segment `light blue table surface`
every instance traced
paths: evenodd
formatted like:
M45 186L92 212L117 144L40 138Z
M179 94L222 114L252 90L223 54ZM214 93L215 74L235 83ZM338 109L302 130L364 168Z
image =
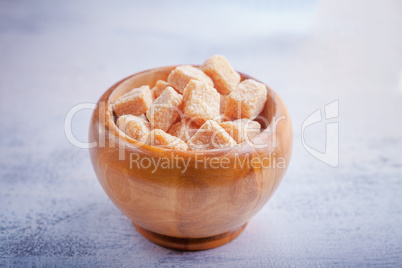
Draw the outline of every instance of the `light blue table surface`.
M0 267L150 267L154 266L219 267L306 267L357 266L402 267L402 2L398 0L381 0L277 1L219 1L180 2L170 1L21 1L1 0L0 5ZM74 147L65 136L64 120L69 110L77 104L96 102L103 92L118 80L136 72L154 67L187 63L199 64L213 54L224 54L237 70L252 75L270 85L283 99L288 107L294 127L294 146L293 157L284 180L271 200L250 222L245 231L233 242L212 250L196 252L177 252L154 245L137 233L129 221L109 200L98 182L91 166L87 150ZM339 101L339 116L331 121L339 124L339 166L332 167L313 157L302 144L302 123L315 111L334 101ZM304 140L308 146L321 151L325 149L326 121L309 126L304 131ZM72 121L73 133L78 140L86 142L91 109L77 112Z

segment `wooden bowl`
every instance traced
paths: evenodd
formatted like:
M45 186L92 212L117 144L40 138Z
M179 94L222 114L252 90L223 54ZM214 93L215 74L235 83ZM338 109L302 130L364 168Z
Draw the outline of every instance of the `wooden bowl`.
M158 79L166 80L169 73L176 66L153 69L135 74L119 82L106 91L100 99L93 113L89 133L89 140L98 144L90 149L90 155L95 172L104 190L115 205L129 218L140 233L153 242L166 247L184 250L200 250L213 248L229 242L237 237L245 227L248 221L258 212L274 193L282 179L290 160L292 148L292 131L291 122L286 107L278 95L268 87L268 98L266 106L260 115L268 121L270 126L253 140L255 144L264 145L260 148L245 144L240 147L205 151L176 151L142 144L122 134L116 126L111 104L120 96L135 87L148 84L152 88ZM241 73L242 80L250 77ZM182 161L188 163L186 168Z

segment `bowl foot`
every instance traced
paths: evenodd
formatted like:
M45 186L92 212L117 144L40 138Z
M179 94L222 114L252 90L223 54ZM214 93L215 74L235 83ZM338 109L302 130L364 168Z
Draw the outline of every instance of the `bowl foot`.
M239 228L235 230L229 231L222 234L210 237L200 238L180 238L162 235L145 229L133 223L134 227L136 228L139 233L149 240L161 246L174 249L191 251L194 250L203 250L215 248L225 244L235 239L246 227L247 223L243 225Z

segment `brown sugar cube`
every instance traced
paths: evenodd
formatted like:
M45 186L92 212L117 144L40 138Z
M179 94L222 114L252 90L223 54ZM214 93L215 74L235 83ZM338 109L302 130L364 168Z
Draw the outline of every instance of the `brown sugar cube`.
M176 120L179 115L180 109L182 105L182 99L184 98L171 87L169 85L156 100L152 104L150 108L146 111L146 115L149 121L155 128L160 129L166 132Z
M197 80L205 83L213 87L215 85L214 84L211 78L206 75L203 71L198 68L188 65L183 65L175 68L169 75L167 80L169 84L173 86L179 93L183 93L183 91L186 86L191 79Z
M231 65L225 57L221 55L214 55L206 60L200 68L206 74L211 77L214 83L215 87L220 94L226 95L230 93L235 86L239 83L241 78L239 73L235 71Z
M173 149L184 151L188 150L188 146L185 142L178 138L167 133L162 130L158 129L154 129L141 140L146 144L147 144L164 148Z
M187 118L172 125L173 126L169 129L168 134L175 136L186 142L194 135L199 128L199 126L192 120Z
M251 139L253 137L260 133L261 126L258 122L247 119L238 119L238 120L226 122L221 123L220 126L227 132L228 132L231 137L239 144L246 140L246 141Z
M150 92L149 86L143 86L134 89L120 97L113 105L113 109L118 118L119 117L125 114L140 115L146 112L150 107L153 100L151 90Z
M161 80L158 80L155 85L155 87L151 89L152 93L153 93L154 99L158 98L166 88L166 87L170 85L165 81Z
M150 131L150 127L151 127L150 123L146 121L145 117L139 116L127 115L123 115L118 118L118 119L116 123L117 127L123 132L127 135L136 140L140 141L142 137L149 133Z
M235 87L232 92L228 95L226 103L225 111L224 115L233 119L237 119L244 118L253 119L257 117L261 112L264 108L267 97L267 89L265 85L256 81L251 79L247 79L242 82Z
M184 91L183 99L184 105L184 113L187 117L192 119L196 124L200 125L204 124L208 120L213 120L220 121L220 96L216 89L209 85L200 81L194 80L190 80Z
M230 147L236 145L236 141L216 122L212 120L208 120L207 122L203 124L199 130L194 134L188 142L190 148L195 150L204 149L216 149Z

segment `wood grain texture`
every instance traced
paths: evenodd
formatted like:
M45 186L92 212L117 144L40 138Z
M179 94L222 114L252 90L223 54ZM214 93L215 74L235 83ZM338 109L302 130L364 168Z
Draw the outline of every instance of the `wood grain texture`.
M204 250L209 249L215 248L225 244L233 240L242 233L247 224L247 223L239 228L216 236L201 238L180 238L161 235L147 230L133 224L139 233L145 237L149 240L161 246L173 249L188 251Z
M246 144L238 148L231 148L212 150L179 152L141 144L136 141L122 135L115 125L110 103L132 88L146 84L152 87L158 79L164 79L174 67L164 67L141 72L121 81L108 90L100 99L94 112L90 128L89 141L101 144L103 135L107 136L103 146L96 146L90 150L91 159L100 183L112 201L135 225L147 231L141 232L148 234L154 233L167 237L191 239L221 236L225 233L232 239L236 237L230 233L247 223L263 206L273 194L281 181L289 163L292 149L292 126L287 109L279 97L272 89L268 89L268 98L265 108L260 115L270 122L274 118L285 117L277 125L276 129L267 128L252 141L256 144L265 145L263 149L255 148L253 144ZM209 242L203 243L197 242L195 246L183 245L176 248L203 249L217 245ZM169 169L157 165L159 159L168 160ZM146 165L133 164L133 158L140 158ZM188 167L177 164L177 160L188 162ZM212 165L211 159L226 165ZM274 164L284 160L285 165L279 167ZM227 242L231 239L221 239L217 243ZM242 80L250 77L242 74ZM177 242L163 245L177 245Z

